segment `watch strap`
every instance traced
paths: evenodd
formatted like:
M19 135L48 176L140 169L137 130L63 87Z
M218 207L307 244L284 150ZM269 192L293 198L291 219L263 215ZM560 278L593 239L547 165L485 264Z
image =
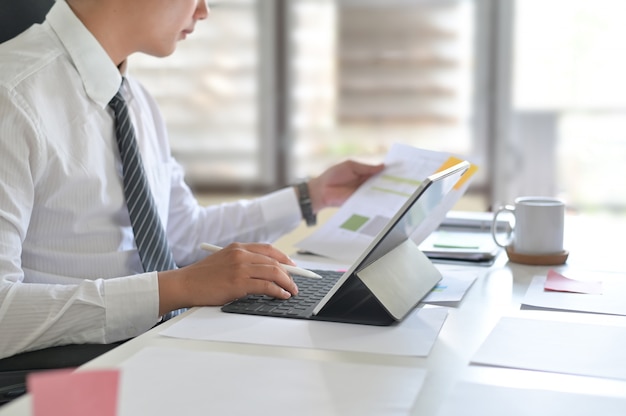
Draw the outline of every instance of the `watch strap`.
M296 185L298 192L298 200L302 215L303 218L308 226L314 226L317 222L317 218L313 211L312 204L309 191L308 182L302 182Z

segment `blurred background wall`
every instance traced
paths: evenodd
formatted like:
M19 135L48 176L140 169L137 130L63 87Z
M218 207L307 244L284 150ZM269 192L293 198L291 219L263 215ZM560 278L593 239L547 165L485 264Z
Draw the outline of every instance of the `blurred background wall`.
M564 198L571 211L616 216L626 215L626 45L626 2L620 0L347 0L229 0L213 3L210 17L165 60L136 55L131 62L131 71L155 94L168 124L173 152L188 170L187 180L198 195L256 195L318 173L331 164L347 158L379 162L393 143L400 142L463 156L482 167L468 194L474 208L484 211L523 195L550 195Z

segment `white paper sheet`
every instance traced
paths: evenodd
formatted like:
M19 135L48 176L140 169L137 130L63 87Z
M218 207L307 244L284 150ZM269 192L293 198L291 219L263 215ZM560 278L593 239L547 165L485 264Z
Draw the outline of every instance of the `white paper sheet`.
M155 347L147 347L122 363L122 378L120 394L119 416L135 416L140 415L161 416L182 415L186 416L225 415L373 415L407 415L421 388L426 371L418 368L317 361L204 352Z
M417 309L408 316L399 324L385 327L283 318L242 315L221 312L219 308L206 307L198 309L193 313L185 317L160 333L165 336L188 339L257 344L373 353L409 356L427 356L430 351L447 316L447 309L433 307Z
M440 270L443 276L442 279L435 287L422 301L423 303L432 304L448 303L461 301L468 290L478 277L478 273L466 270L458 270L454 271L450 270Z
M618 379L626 380L626 360L624 356L626 349L626 326L598 325L556 321L505 317L501 319L473 358L471 363L496 366Z
M568 277L577 280L602 281L602 294L569 293L565 292L545 291L544 286L546 279L546 275L537 275L533 279L522 302L522 308L539 308L598 313L621 315L626 315L626 275L591 272L581 272L567 271L563 273Z
M387 155L385 161L386 167L385 171L364 183L342 206L329 220L313 233L296 244L299 249L351 263L368 247L378 233L426 177L438 171L454 157L448 153L431 151L400 144L394 144ZM467 179L464 184L450 193L440 208L428 218L427 222L421 226L418 234L412 235L413 240L418 244L440 224L446 214L463 194L471 182ZM465 175L469 178L473 174L473 170Z
M557 416L587 416L591 415L614 416L623 416L626 408L626 398L586 395L554 391L504 387L462 382L455 386L449 398L445 400L437 416L477 415L484 416L538 416L542 415Z

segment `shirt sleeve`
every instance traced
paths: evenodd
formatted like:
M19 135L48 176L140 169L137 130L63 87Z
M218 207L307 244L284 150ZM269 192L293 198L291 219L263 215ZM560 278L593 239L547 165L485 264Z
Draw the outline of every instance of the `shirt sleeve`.
M158 290L156 272L146 274L113 279L85 280L76 285L28 284L5 278L0 281L0 358L10 356L20 352L39 349L57 345L88 343L109 343L137 336L154 326L158 318L158 297L155 303L153 293ZM153 312L146 314L146 310Z
M208 206L201 206L184 181L182 167L174 161L173 165L170 207L167 229L169 241L178 265L191 264L207 255L198 248L201 242L208 242L222 247L234 242L272 242L296 228L300 223L302 218L295 191L290 187L276 191L258 198Z
M35 192L37 180L43 175L42 168L45 164L45 146L40 145L37 124L27 110L14 103L7 91L0 88L0 112L3 118L0 128L0 203L0 359L20 352L73 343L108 343L133 337L151 328L158 321L158 285L156 273L110 279L83 279L66 276L52 276L54 282L71 281L75 284L26 283L27 279L22 261L22 247L29 228L34 205L37 199Z

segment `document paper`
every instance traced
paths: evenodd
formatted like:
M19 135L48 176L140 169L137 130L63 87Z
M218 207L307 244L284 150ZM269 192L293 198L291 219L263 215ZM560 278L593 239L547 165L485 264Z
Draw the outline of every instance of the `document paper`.
M483 416L503 416L549 415L586 416L592 415L613 416L623 416L626 408L626 397L615 397L525 388L516 388L461 382L454 387L449 399L444 401L437 416L478 415Z
M623 274L567 270L567 277L577 279L581 282L596 284L600 281L602 293L573 293L545 290L547 275L535 275L522 301L522 309L546 309L572 311L620 315L626 315L626 278Z
M120 373L117 369L86 370L76 371L69 369L62 369L60 370L44 370L29 374L27 381L27 388L33 399L33 416L116 416L117 412Z
M417 309L396 325L381 327L377 326L258 316L225 313L214 307L204 307L183 318L160 333L165 336L189 339L296 347L409 356L427 356L433 345L447 316L447 309L432 307Z
M287 416L348 415L409 415L427 373L421 368L309 360L188 350L147 346L122 364L121 401L118 416L148 415L153 416L258 415Z
M477 364L589 376L626 380L626 361L623 356L626 349L626 326L584 324L580 323L504 317L500 321L472 359L472 363Z
M326 223L313 233L296 244L299 249L351 263L365 250L390 219L426 177L460 162L459 158L447 153L430 151L396 143L389 152L385 160L386 170L370 179L359 188ZM469 180L478 168L473 164L461 181L447 196L443 203L411 237L416 244L420 244L429 234L437 228L448 212L463 194L469 185Z

